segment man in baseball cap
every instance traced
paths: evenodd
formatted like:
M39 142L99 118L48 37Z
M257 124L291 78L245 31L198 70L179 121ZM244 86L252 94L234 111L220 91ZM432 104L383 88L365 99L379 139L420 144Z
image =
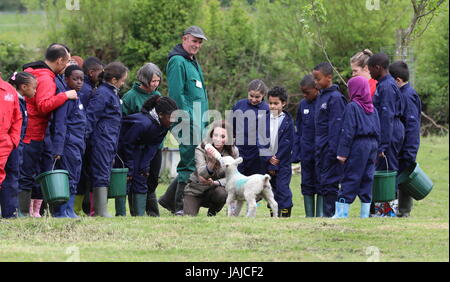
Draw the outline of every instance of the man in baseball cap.
M207 39L203 31L200 27L196 26L190 26L184 31L183 35L190 34L195 37L200 38L206 40L208 40Z
M191 26L184 30L181 43L177 45L170 51L166 68L169 97L175 100L179 109L184 111L189 114L188 126L189 130L185 133L180 135L176 134L181 140L189 140L190 142L180 142L179 148L180 156L180 160L177 168L178 176L169 186L165 194L159 199L159 203L165 208L177 215L183 215L183 201L184 189L188 181L190 176L195 170L195 149L202 140L202 136L205 130L207 121L203 118L208 110L208 100L204 76L200 65L196 58L196 54L200 51L203 41L207 39L202 29L197 26ZM197 113L197 109L201 109L199 113L194 115L194 112ZM194 107L194 102L201 107Z

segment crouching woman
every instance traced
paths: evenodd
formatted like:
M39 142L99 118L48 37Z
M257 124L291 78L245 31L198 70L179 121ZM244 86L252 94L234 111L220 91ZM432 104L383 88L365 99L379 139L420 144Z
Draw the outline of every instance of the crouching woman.
M214 149L211 148L205 149L205 145L209 143L223 156L230 156L234 158L239 157L238 149L232 144L232 136L230 133L228 124L224 121L216 121L211 127L208 136L195 150L195 158L196 170L191 174L184 192L183 206L184 208L184 215L196 216L198 214L200 207L208 208L207 216L214 216L222 209L226 202L227 194L225 187L226 183L225 172L219 161L214 158Z

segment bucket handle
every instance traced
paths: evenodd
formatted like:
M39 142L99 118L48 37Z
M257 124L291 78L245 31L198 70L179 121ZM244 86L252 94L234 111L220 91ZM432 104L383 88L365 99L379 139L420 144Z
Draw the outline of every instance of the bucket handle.
M386 173L388 173L389 169L387 157L384 155L384 157L386 165Z
M124 161L120 158L119 154L116 153L116 155L122 163L122 168L126 168L125 167Z
M52 167L52 171L54 171L54 170L56 163L59 159L55 159L55 160Z

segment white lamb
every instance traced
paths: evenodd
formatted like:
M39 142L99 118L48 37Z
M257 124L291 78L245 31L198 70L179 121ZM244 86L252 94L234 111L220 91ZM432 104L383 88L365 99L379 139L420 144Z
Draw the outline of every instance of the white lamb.
M265 175L255 174L247 177L238 172L237 166L243 161L241 157L234 159L229 156L221 158L222 165L225 167L226 181L226 190L228 194L226 202L228 209L228 216L239 216L244 200L248 203L247 217L256 217L256 199L263 197L268 203L273 212L273 216L277 218L278 212L278 205L274 198L274 196L270 182L270 175L266 174ZM232 209L232 204L235 199L237 201L235 209Z

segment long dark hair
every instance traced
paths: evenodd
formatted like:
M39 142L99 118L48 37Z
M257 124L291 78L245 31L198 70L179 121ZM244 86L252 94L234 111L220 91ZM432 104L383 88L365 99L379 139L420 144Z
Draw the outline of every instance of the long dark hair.
M125 76L129 71L127 67L123 64L120 62L112 62L105 67L103 72L99 75L99 81L103 80L107 82L111 82L112 79L115 78L119 80Z
M212 139L214 131L217 128L222 128L226 130L229 141L233 136L231 130L231 126L224 120L218 120L213 123L206 139L202 142L201 146L204 150L206 143L211 143L212 145ZM224 146L224 152L233 157L236 157L233 150L234 146L233 144L228 144L231 142L227 142Z

